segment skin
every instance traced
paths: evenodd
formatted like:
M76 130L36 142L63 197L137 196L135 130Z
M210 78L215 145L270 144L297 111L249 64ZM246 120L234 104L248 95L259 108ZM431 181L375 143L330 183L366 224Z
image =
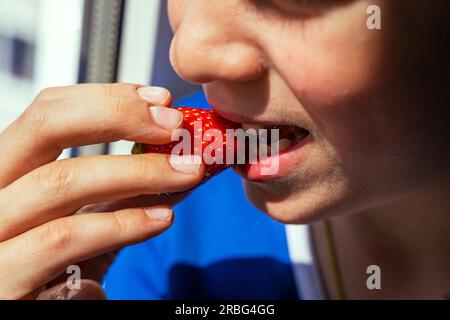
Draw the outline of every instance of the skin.
M344 288L348 298L439 298L450 291L449 211L448 194L450 190L448 142L448 94L446 77L450 70L446 40L448 1L433 0L424 5L422 0L351 1L237 0L170 0L169 15L175 34L171 54L174 69L187 81L203 84L208 98L225 117L241 122L288 123L309 129L312 139L305 158L293 171L278 179L259 183L246 181L246 190L251 201L276 220L286 223L307 223L333 217L331 224ZM67 265L80 264L87 279L99 280L109 264L118 248L151 238L167 229L173 220L149 219L145 210L156 205L169 209L169 200L153 194L188 190L202 179L204 168L199 168L194 175L176 171L165 156L150 155L118 157L106 156L55 161L64 148L125 139L145 143L169 142L170 132L155 125L147 109L152 105L170 106L170 93L153 100L140 98L137 85L82 85L44 90L25 113L0 136L0 203L4 204L0 217L0 299L105 298L97 283L84 280L81 292L72 292L64 285ZM383 291L370 293L365 286L367 265L380 264L383 274ZM320 227L315 233L319 258L330 296L335 297ZM382 8L383 26L381 32L366 29L367 6L376 3Z
M349 297L378 298L426 297L439 298L450 291L449 252L450 207L444 195L450 190L448 141L450 136L448 103L449 95L447 76L450 68L448 57L449 43L446 35L449 25L446 13L450 7L448 1L435 0L425 4L419 0L354 1L236 0L223 1L197 0L169 0L169 16L175 35L171 50L171 61L178 74L187 81L202 84L208 99L223 116L235 121L249 123L286 123L303 127L310 131L312 141L308 147L306 158L293 170L283 177L263 182L246 181L246 191L253 204L275 219L284 223L309 223L333 217L332 224L339 264L345 273L343 283ZM369 292L365 286L366 268L374 261L382 265L384 274L390 282L381 293ZM382 30L370 30L366 27L367 7L372 4L380 6L382 14ZM395 263L394 256L404 263Z
M203 165L192 164L191 171L186 171L188 163L182 168L173 165L166 155L113 156L87 157L56 161L63 149L74 146L116 141L123 139L144 143L164 144L170 141L172 132L158 125L150 111L152 105L166 106L171 104L171 94L163 88L159 97L143 100L138 92L142 86L122 84L109 85L84 85L44 90L21 117L0 135L3 156L0 160L0 202L3 206L0 216L0 299L96 299L105 298L101 288L94 280L99 281L114 257L114 252L119 248L149 239L161 233L170 227L173 221L173 213L171 207L179 198L168 199L157 194L186 191L199 183L204 175ZM81 290L70 290L66 285L66 268L74 263L80 266L82 274Z

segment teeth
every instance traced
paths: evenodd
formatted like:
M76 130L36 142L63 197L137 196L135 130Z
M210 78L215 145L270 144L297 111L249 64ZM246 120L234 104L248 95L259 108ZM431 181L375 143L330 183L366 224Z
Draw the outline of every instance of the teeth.
M279 152L281 152L288 149L289 148L293 146L293 142L289 139L280 139L279 142Z
M265 129L265 126L258 124L242 124L242 128L245 130L252 129L258 130L263 129Z
M292 127L292 129L289 133L289 138L284 138L280 139L276 145L271 145L271 143L277 143L274 141L271 142L270 135L270 128L277 128L273 126L266 126L258 124L252 124L246 123L242 125L242 129L246 131L250 129L255 130L258 136L259 146L255 151L262 155L266 154L269 156L281 153L282 152L301 142L304 138L308 136L309 132L300 128L296 128ZM265 136L260 130L267 129L266 133L269 135ZM286 131L284 131L284 136L286 135ZM286 128L282 128L282 130L286 130Z
M265 155L270 156L271 154L271 147L264 143L260 143L259 146L259 147L258 151L260 155Z
M280 139L278 143L272 147L264 143L260 143L259 146L259 155L263 155L272 156L280 153L288 149L294 145L292 141L288 139Z
M273 148L269 147L271 146L264 145L260 145L260 149L262 147L266 148L269 152L267 153L271 154L273 152L274 154L278 154L288 149L294 145L292 141L289 139L280 139L278 143L273 146Z

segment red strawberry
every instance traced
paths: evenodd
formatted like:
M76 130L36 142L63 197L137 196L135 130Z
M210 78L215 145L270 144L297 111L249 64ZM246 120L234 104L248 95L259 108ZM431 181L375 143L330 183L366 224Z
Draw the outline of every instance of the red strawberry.
M195 155L200 154L195 142L196 139L199 143L201 140L201 153L202 157L211 153L212 152L204 152L207 147L216 140L213 138L209 141L204 141L203 139L208 129L216 129L221 132L223 139L223 149L221 150L225 155L226 151L226 148L232 148L236 149L236 147L227 145L226 140L226 129L237 129L242 127L238 124L220 117L215 111L194 108L178 107L177 109L184 114L184 121L181 127L189 131L191 139L191 155ZM171 154L174 147L180 143L178 140L165 145L156 145L136 144L133 149L133 154L152 153ZM224 155L223 164L219 164L215 163L211 164L205 164L206 169L204 182L232 166L230 164L226 164L226 160ZM213 157L215 154L213 151L212 153ZM199 125L201 121L201 129Z

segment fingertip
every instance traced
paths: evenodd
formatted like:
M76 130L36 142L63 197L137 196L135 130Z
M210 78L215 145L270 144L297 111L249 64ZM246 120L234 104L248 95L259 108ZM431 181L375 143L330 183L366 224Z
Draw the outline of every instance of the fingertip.
M196 176L199 174L202 167L202 160L200 156L194 155L186 155L182 156L174 155L169 156L169 162L172 168L176 171L184 174Z
M170 91L165 88L154 86L151 86L147 87L142 87L138 89L137 90L138 95L145 101L152 105L169 106L172 101L172 96L170 92Z
M174 109L162 106L150 106L150 111L153 121L157 125L161 128L171 132L180 127L182 123L184 118L182 113L176 109Z
M173 210L170 206L164 205L160 205L162 206L156 206L148 208L143 209L149 219L153 221L170 222L174 221L173 220L173 216L174 216Z

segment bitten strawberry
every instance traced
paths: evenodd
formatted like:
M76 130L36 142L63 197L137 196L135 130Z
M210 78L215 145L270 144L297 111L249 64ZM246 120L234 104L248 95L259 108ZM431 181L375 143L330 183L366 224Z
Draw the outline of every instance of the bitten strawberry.
M215 111L194 108L178 107L177 109L184 114L184 122L180 128L186 129L189 133L191 138L191 146L190 155L202 155L202 159L205 161L205 177L204 182L232 166L227 164L225 155L227 148L232 148L236 150L234 142L232 146L228 145L226 139L227 135L225 130L230 129L237 129L242 127L238 124L220 117ZM136 144L133 149L133 154L151 153L172 154L174 147L178 145L181 141L175 141L165 145L156 145ZM216 147L218 142L213 138L217 135L210 136L211 131L210 129L217 130L216 133L220 133L222 137L219 148L215 148L218 153L211 152L214 142ZM222 163L214 163L210 164L214 159L220 153L224 155ZM178 154L183 156L183 151Z

